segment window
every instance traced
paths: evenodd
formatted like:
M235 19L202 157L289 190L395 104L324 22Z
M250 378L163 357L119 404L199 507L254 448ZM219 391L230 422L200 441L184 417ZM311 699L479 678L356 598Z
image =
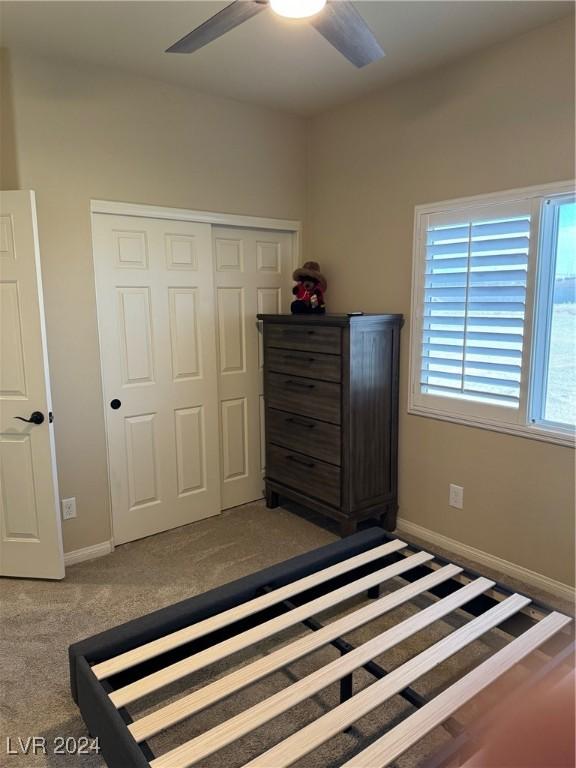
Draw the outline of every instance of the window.
M576 418L576 203L572 195L546 199L542 213L542 234L539 259L538 293L536 303L536 321L534 343L534 362L531 416L533 423L557 427L573 426Z
M572 184L561 184L416 208L409 412L573 444L576 413L576 206Z

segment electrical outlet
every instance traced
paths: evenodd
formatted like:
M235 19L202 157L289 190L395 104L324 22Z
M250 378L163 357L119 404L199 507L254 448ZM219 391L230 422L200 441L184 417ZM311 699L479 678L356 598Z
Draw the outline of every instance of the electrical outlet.
M75 497L62 500L62 511L63 519L69 519L77 517L76 505L76 501Z
M450 484L449 489L449 505L454 508L459 509L463 509L463 495L464 491L463 487L454 484Z

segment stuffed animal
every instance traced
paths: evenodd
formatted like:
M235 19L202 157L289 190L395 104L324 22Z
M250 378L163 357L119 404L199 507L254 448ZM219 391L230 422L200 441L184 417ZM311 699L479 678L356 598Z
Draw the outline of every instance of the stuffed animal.
M325 314L324 293L327 287L326 280L320 271L319 264L311 261L306 263L300 268L296 269L293 275L293 279L298 283L293 288L292 293L296 297L291 306L291 310L292 314Z

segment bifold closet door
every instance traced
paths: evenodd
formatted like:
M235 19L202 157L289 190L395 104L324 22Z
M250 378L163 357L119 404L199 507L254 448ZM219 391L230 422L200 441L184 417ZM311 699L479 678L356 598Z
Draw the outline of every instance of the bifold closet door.
M104 214L93 214L94 253L113 518L114 542L119 544L220 513L219 428L211 226L207 224Z
M222 509L230 508L263 497L264 451L264 418L262 373L263 357L261 328L256 318L257 313L278 313L288 311L292 270L292 234L284 232L218 227L213 228L213 239L217 313L218 361L221 435Z

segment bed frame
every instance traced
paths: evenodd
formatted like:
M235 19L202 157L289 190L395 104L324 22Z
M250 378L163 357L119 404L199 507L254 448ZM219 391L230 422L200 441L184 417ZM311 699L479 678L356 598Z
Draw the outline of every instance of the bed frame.
M557 667L564 670L572 652L570 618L463 567L411 545L375 527L114 628L69 647L71 691L91 735L97 739L108 768L185 768L192 766L337 681L340 687L340 705L245 764L245 768L283 768L298 760L396 694L410 702L416 710L343 765L347 768L376 768L389 765L435 727L442 725L454 736L454 750L445 750L433 761L435 766L454 764L455 753L464 753L469 743L469 732L453 717L457 710L515 665L537 652L546 662L546 673ZM340 657L266 699L166 753L154 756L146 740L329 643L338 649ZM134 721L129 713L130 703L301 622L313 631L294 641L279 643L276 649ZM429 701L410 687L414 681L475 640L493 631L508 643ZM469 619L441 640L388 673L373 658L454 611ZM428 601L417 600L419 611L356 648L341 638L352 630L419 596L428 596ZM324 626L314 618L319 612L366 592L371 601ZM377 681L354 695L353 671L364 667ZM380 584L399 576L406 584L380 597Z

